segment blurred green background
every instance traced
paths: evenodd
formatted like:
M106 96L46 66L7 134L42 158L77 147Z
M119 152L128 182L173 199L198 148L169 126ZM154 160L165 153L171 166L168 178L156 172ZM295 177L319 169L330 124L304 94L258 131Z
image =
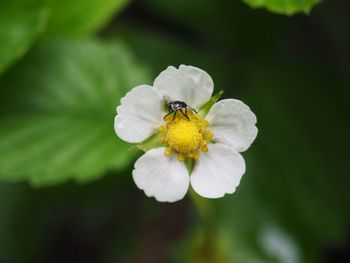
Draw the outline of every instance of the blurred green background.
M350 262L350 181L349 166L350 38L350 2L340 0L253 0L235 1L213 0L153 0L139 1L117 0L0 0L0 263L35 262L141 262L159 263L168 262L247 263ZM133 163L141 153L128 150L130 146L117 138L113 129L114 109L127 91L137 84L152 84L154 78L169 65L194 65L207 71L212 76L217 91L223 89L224 96L243 100L257 114L259 133L257 139L245 155L247 170L236 193L217 200L199 200L201 209L197 210L189 196L174 204L159 203L146 197L135 185L131 177Z

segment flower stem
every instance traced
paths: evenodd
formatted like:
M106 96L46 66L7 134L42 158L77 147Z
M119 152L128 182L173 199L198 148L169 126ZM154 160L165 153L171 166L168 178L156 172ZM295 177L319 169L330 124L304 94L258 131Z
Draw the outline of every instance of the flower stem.
M190 187L189 193L194 205L196 208L200 216L201 216L205 223L211 225L215 219L214 215L213 214L213 209L210 203L210 201L200 196L191 188Z
M209 224L210 225L211 225L215 218L213 213L213 209L209 200L200 196L194 191L192 187L190 187L189 193L194 205L196 208L200 216L201 216L207 226L208 222ZM194 164L194 160L192 159L185 159L185 164L188 170L189 174L191 174L193 170Z
M202 221L202 222L197 230L197 234L199 238L196 248L196 251L194 251L195 258L191 262L201 262L205 263L214 262L222 262L217 260L221 253L217 243L217 237L218 239L216 220L214 210L210 201L207 199L199 196L191 187L189 193L193 202L194 206L196 207Z
M214 208L211 200L204 198L200 196L190 186L189 194L191 198L193 203L196 208L202 222L197 230L197 234L195 238L197 244L192 252L193 259L191 258L190 262L203 262L207 263L212 262L228 262L224 260L221 260L224 255L220 246L220 242L218 242L219 235L218 234L217 225ZM191 174L194 166L194 160L190 159L186 159L185 164L188 170L189 174Z

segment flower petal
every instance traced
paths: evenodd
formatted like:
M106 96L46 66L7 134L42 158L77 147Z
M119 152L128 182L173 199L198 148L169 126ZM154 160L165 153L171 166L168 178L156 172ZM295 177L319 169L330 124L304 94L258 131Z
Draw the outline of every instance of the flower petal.
M186 102L190 106L198 110L199 106L209 100L212 94L214 86L213 82L209 74L202 70L198 68L191 66L181 65L178 69L170 65L165 71L161 72L154 82L154 86L163 96L166 100L171 101L175 101L177 100Z
M154 196L157 201L164 202L174 202L183 198L187 192L189 185L189 175L184 163L177 160L175 155L167 156L164 154L165 148L161 148L153 149L147 152L136 161L132 175L137 187L144 190L145 194L150 197Z
M229 145L239 152L247 150L256 137L258 130L255 125L257 120L255 115L246 104L238 100L232 99L226 99L218 102L212 107L206 117L210 125L208 129L212 131L214 135L214 141Z
M146 85L141 85L134 88L121 99L121 105L117 107L117 115L114 124L115 131L122 140L133 143L142 142L154 133L157 127L163 123L163 109L164 101L158 92L150 86Z
M223 196L227 193L233 194L236 188L239 184L241 178L245 171L245 163L243 157L231 147L223 144L208 144L209 151L202 155L196 163L190 178L191 184L194 190L200 195L207 198L218 198Z

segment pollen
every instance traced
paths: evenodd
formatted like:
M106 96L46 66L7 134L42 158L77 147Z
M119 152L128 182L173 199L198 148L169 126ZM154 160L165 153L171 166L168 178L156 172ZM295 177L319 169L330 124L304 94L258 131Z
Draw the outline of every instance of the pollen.
M180 114L176 114L175 118L172 116L168 116L165 120L166 124L159 127L158 131L163 133L164 135L161 140L161 143L166 144L165 156L169 156L174 153L177 154L178 161L183 161L187 158L197 160L200 158L199 149L204 153L208 152L208 144L213 136L213 132L206 130L209 125L208 121L202 119L189 109L187 116Z

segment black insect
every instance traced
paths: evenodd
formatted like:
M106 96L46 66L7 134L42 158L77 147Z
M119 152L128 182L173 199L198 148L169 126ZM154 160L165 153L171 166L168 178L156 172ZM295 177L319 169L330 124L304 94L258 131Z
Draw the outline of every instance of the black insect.
M164 117L164 119L171 114L174 113L173 117L173 121L174 120L177 113L177 112L181 112L182 115L188 120L189 120L189 118L187 114L188 109L190 109L197 113L197 111L191 107L186 104L185 102L181 101L172 101L168 103L168 111L169 111Z

